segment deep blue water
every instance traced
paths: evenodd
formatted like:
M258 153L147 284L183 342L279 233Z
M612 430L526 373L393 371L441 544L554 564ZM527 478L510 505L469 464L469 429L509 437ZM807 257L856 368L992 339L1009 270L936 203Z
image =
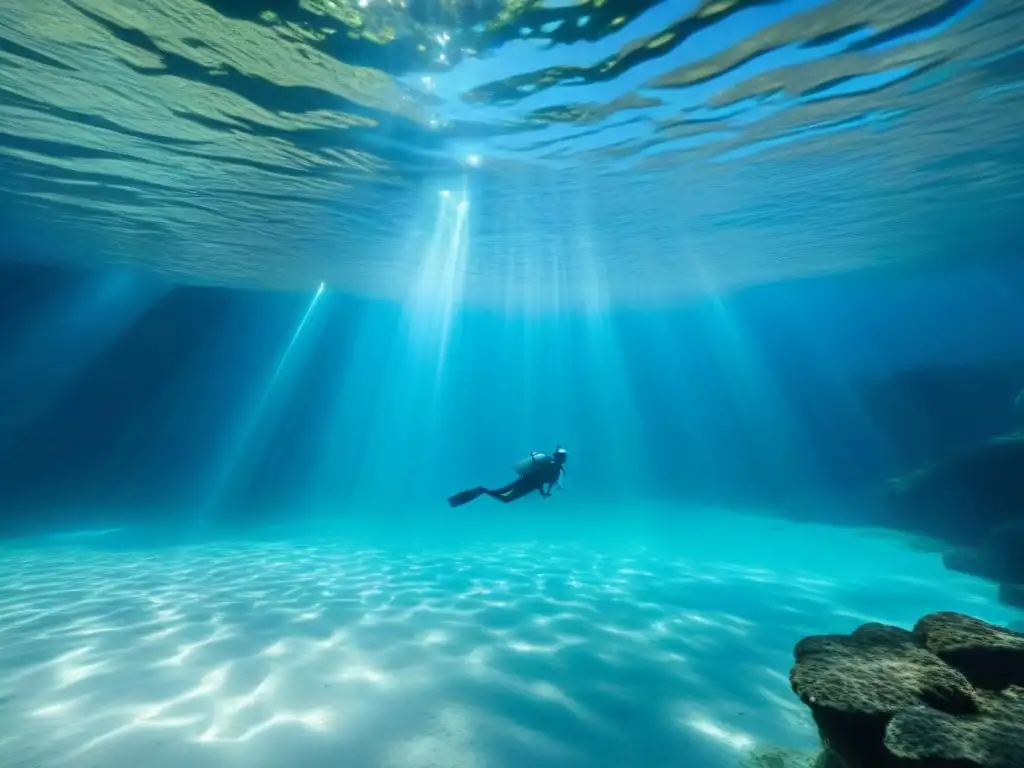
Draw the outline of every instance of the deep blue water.
M971 503L899 507L888 483L1024 427L1013 401L1024 386L1024 263L1021 251L1024 9L1011 0L898 4L811 0L710 2L430 2L395 0L113 2L61 0L41 6L0 1L0 583L0 765L423 768L752 767L770 750L788 750L784 768L808 768L820 741L787 677L799 639L879 621L909 627L927 611L958 610L1003 625L1021 622L993 582L943 567L948 548L1000 538L1019 489L1005 478L960 489ZM486 497L452 510L445 498L465 488L507 484L518 459L559 445L569 450L563 489L503 506Z

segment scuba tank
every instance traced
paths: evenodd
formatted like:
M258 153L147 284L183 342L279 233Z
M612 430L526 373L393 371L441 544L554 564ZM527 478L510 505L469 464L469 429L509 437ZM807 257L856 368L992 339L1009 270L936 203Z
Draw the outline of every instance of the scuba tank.
M514 470L519 476L524 477L530 474L537 469L550 463L552 459L544 453L532 451L530 455L514 465Z

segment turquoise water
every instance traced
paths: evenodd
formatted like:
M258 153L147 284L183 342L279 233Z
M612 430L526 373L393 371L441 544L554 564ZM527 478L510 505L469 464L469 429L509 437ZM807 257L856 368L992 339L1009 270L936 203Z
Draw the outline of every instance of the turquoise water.
M255 766L308 765L398 766L601 766L685 764L731 768L761 748L815 749L818 740L807 711L790 692L787 678L794 643L807 634L848 631L869 620L908 626L927 611L957 609L997 623L1013 619L1012 610L995 605L993 585L945 571L937 555L916 550L892 534L800 525L713 509L694 509L674 529L634 530L629 542L610 530L552 531L544 537L510 529L495 537L484 519L473 533L429 524L400 536L368 526L325 533L267 531L247 537L171 548L134 544L130 531L12 542L5 547L0 584L0 685L4 764Z
M997 602L997 584L945 569L943 550L983 571L1024 507L1012 446L964 480L963 502L924 492L907 503L889 493L895 480L1021 427L1012 402L1024 385L1024 227L1024 5L1018 0L163 0L0 0L0 767L14 768L809 768L819 737L786 677L799 639L880 620L908 627L928 611L961 611L1000 624L1018 624L1021 613ZM444 500L464 489L509 483L516 460L559 445L570 451L564 489L504 506L485 498L454 510ZM758 757L790 749L785 767Z

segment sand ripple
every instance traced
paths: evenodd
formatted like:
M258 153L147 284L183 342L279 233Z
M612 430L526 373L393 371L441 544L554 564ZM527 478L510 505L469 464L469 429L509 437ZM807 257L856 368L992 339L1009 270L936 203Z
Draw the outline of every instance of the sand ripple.
M819 577L648 558L616 558L573 547L531 546L481 547L454 553L399 553L324 543L195 546L161 553L100 551L74 547L9 550L0 566L0 764L43 766L337 766L409 768L473 766L664 766L684 758L706 768L732 765L756 743L813 744L813 732L785 682L793 640L808 632L845 628L858 613L847 589Z

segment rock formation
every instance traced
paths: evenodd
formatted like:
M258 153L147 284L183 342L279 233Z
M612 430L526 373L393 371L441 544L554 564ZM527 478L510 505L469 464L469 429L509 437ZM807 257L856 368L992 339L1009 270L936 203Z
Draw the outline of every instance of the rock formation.
M871 422L878 425L885 443L902 466L917 467L983 442L994 435L1024 427L1024 400L1019 411L1014 402L1024 383L1024 360L959 365L931 365L898 372L874 380L859 382L856 386L857 396Z
M940 538L952 547L942 557L947 568L991 580L1003 585L999 592L1004 603L1020 606L1024 579L1024 432L993 439L918 471L890 482L889 496L894 512L894 526Z
M921 619L911 631L880 624L865 624L849 635L808 636L795 646L796 662L789 677L793 689L811 710L825 746L825 761L854 768L1024 768L1024 635L958 613L932 613Z
M990 440L950 456L923 469L890 482L889 495L894 508L896 524L905 529L941 538L953 544L974 545L984 540L995 527L1017 521L1024 510L1024 434L1012 434Z
M978 545L969 547L956 547L943 553L943 563L949 569L994 581L999 584L999 600L1005 604L1016 607L1024 607L1024 522L1020 521L995 526Z
M769 747L756 750L741 763L741 768L843 768L830 753Z

